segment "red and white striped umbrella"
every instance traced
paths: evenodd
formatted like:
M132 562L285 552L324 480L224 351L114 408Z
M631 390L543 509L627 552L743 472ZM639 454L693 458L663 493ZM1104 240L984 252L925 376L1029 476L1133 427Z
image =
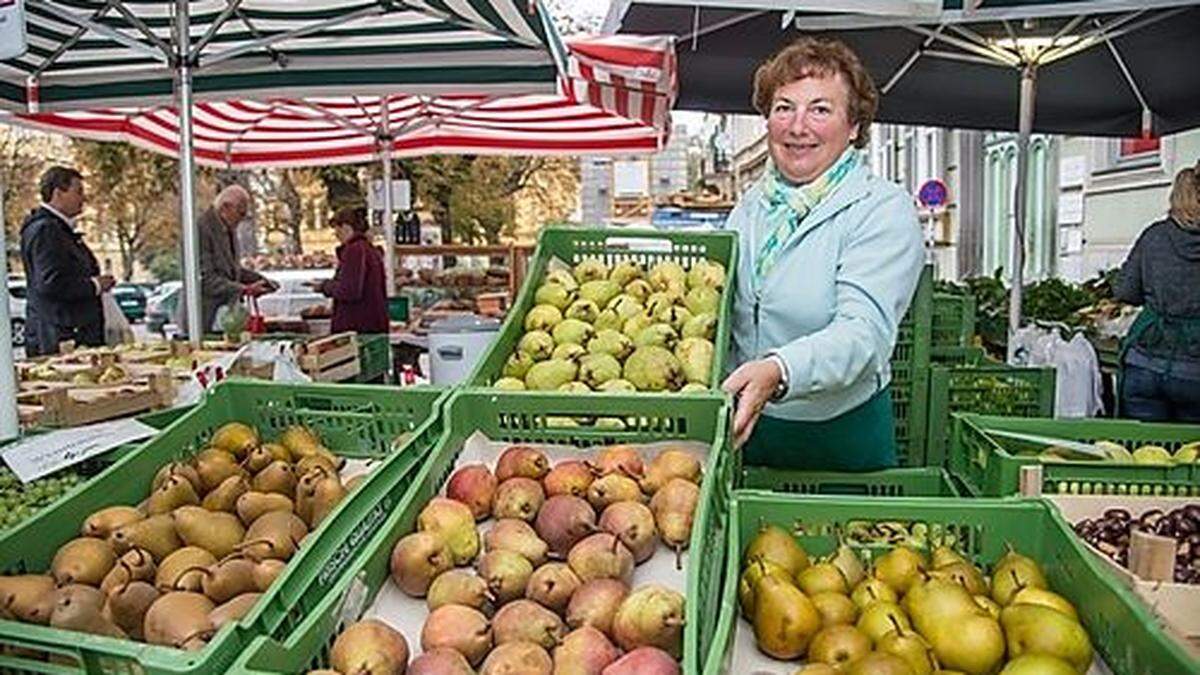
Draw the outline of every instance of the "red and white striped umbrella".
M194 145L196 161L209 166L236 168L307 166L379 160L384 140L390 137L394 157L434 154L617 154L655 152L665 146L670 130L670 111L676 96L677 82L672 38L663 36L599 36L568 40L569 66L556 95L366 96L199 102L194 105ZM172 107L148 108L116 108L21 115L10 118L15 123L80 138L129 142L150 150L174 156L179 152L178 111Z

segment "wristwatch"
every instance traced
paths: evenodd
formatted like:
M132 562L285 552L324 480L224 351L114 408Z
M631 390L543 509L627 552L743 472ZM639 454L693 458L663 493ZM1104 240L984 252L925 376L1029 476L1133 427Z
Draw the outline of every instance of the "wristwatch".
M786 361L776 353L772 352L767 354L766 358L775 363L780 372L780 378L771 397L771 401L777 402L783 399L789 390L790 386L789 370Z

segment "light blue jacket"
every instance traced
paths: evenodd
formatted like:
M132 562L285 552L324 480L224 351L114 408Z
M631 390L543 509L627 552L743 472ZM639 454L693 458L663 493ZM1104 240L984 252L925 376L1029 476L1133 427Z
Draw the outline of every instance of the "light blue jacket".
M923 236L911 197L894 184L872 175L862 164L847 175L842 184L822 201L796 231L758 289L754 277L754 263L766 225L760 185L751 186L731 213L725 227L739 231L739 264L733 308L732 367L776 352L788 368L789 390L781 403L770 403L763 413L778 418L811 421L829 420L860 405L889 384L891 377L889 362L900 322L908 308L924 262Z

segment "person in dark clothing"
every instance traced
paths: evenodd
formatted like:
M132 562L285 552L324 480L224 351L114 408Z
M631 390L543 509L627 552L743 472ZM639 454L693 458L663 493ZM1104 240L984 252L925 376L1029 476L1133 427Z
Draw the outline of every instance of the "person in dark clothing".
M349 207L337 211L332 220L336 235L341 243L337 250L338 265L334 278L317 283L320 292L334 300L331 330L335 332L352 331L367 334L389 332L389 322L387 308L386 279L382 254L367 238L368 224L365 209Z
M74 227L74 220L82 211L85 198L82 175L75 169L54 165L43 174L39 187L42 204L32 212L22 225L20 239L21 256L27 278L26 333L26 356L58 354L60 342L71 340L82 346L99 346L104 344L104 321L100 295L116 283L112 276L101 274L97 259Z
M1200 276L1200 165L1196 165L1177 174L1171 193L1169 217L1149 226L1140 236L1122 267L1114 292L1116 300L1144 307L1122 343L1119 413L1123 416L1148 421L1200 422L1200 284L1195 283Z

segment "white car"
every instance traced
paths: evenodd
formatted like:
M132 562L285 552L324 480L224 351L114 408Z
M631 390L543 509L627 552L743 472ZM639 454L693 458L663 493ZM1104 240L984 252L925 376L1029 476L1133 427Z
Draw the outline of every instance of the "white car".
M313 269L311 270L293 270L263 271L263 275L281 286L278 291L259 297L257 301L260 312L266 318L298 318L304 309L330 303L330 300L320 293L306 286L306 282L333 279L334 269Z
M13 347L23 347L25 343L26 302L26 286L23 279L9 279L9 295L8 299L12 337Z

